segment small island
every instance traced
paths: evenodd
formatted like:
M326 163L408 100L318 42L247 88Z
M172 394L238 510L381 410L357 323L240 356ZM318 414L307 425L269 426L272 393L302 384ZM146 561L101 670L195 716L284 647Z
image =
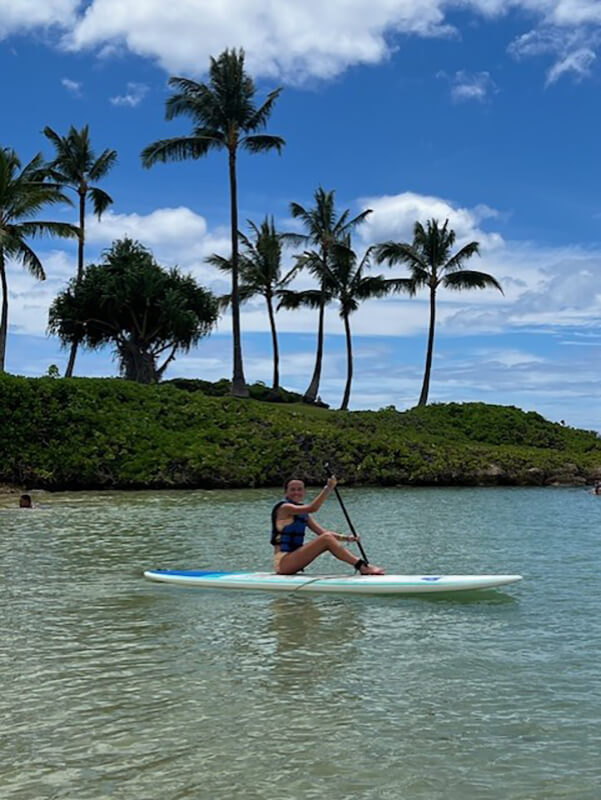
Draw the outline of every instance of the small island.
M0 378L0 483L28 489L63 490L106 489L243 488L279 486L284 477L296 473L312 484L324 481L324 463L329 462L346 485L411 486L579 486L601 479L601 439L598 434L547 421L541 415L509 406L469 403L431 404L401 412L392 407L371 411L339 411L300 402L301 396L282 390L279 402L269 402L269 387L254 383L248 399L232 398L228 381L215 383L177 379L150 386L116 378L59 380L51 377L27 378L3 374Z

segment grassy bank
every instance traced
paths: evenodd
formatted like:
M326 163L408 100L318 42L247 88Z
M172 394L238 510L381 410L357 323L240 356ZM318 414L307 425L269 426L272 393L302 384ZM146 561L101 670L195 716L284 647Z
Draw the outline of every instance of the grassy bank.
M53 490L93 488L244 487L277 485L292 473L319 484L324 478L323 462L329 461L346 483L393 485L511 485L580 484L601 476L601 439L595 434L548 422L536 413L525 413L516 408L478 404L435 405L403 412L388 409L376 412L341 412L294 403L279 404L212 396L171 385L144 386L116 379L31 379L2 375L0 379L0 482Z

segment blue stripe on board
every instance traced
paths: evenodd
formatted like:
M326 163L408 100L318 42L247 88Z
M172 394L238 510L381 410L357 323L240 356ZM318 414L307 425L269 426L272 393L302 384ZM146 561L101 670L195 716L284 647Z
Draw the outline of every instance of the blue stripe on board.
M150 571L155 574L189 577L223 576L237 573L218 571L188 570L155 569Z

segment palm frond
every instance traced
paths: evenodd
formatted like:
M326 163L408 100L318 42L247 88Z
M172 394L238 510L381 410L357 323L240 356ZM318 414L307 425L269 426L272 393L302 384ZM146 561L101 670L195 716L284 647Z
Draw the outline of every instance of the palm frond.
M414 296L419 285L415 280L404 278L395 278L391 279L384 279L389 288L389 292L394 293L405 293Z
M46 276L41 262L37 255L25 241L21 240L14 244L16 245L12 248L8 248L7 252L16 259L21 261L31 274L39 280L45 280Z
M481 289L488 288L495 288L504 294L501 286L497 280L489 274L477 271L467 270L456 271L444 276L442 283L445 288L456 290L471 289L477 288Z
M214 253L205 258L205 262L217 268L223 272L231 273L232 269L232 264L231 259L226 258L218 254Z
M88 191L90 197L92 201L92 205L96 216L100 219L105 210L113 203L112 197L98 187L91 187Z
M269 93L265 101L249 118L245 125L246 130L251 132L262 129L264 128L273 110L274 103L282 91L282 86Z
M277 310L283 309L294 310L303 307L307 307L315 309L320 307L322 300L322 292L319 290L307 290L298 292L287 289L281 289L276 294L279 301L277 306Z
M452 272L461 269L463 262L474 255L480 255L479 242L473 241L463 247L444 264L443 270L446 272Z
M241 147L251 153L257 153L266 152L273 149L280 153L286 141L281 137L263 134L245 136L240 141Z
M343 226L337 225L337 233L341 235L349 233L359 225L362 224L373 211L372 209L367 209L362 212L348 221L348 209L342 216L339 221L339 224L343 217L345 217Z
M99 180L106 175L109 171L117 162L117 154L116 150L106 149L92 165L89 171L89 176L91 180L95 181Z
M68 223L36 220L37 221L23 222L13 226L15 231L22 237L35 238L46 235L56 236L62 238L79 238L80 232L79 227Z
M373 251L376 262L380 264L387 261L390 266L398 264L407 264L412 267L414 266L426 271L428 270L428 266L418 250L411 244L404 242L387 241L374 246Z
M207 154L210 149L225 147L223 136L218 132L212 130L203 136L196 135L188 137L177 137L169 139L159 140L144 148L141 154L142 164L146 169L158 162L164 163L192 159L197 159Z
M301 246L305 245L309 243L309 237L305 234L296 233L290 232L286 232L280 234L282 240L284 244L295 247Z

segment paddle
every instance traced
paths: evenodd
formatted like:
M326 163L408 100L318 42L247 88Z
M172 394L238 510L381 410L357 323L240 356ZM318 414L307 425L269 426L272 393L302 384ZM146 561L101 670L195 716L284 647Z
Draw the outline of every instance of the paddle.
M353 536L358 537L358 535L355 529L344 504L337 486L334 489L335 493ZM369 563L367 556L359 538L357 543L362 557L366 565ZM329 463L324 464L328 477L331 473Z

